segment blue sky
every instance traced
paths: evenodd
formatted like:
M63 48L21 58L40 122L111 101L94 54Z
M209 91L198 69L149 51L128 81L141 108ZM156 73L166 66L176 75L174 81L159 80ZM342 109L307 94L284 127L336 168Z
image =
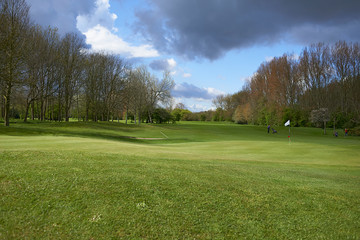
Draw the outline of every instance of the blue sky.
M122 56L134 65L145 65L160 78L163 70L171 71L176 84L173 93L175 104L181 102L191 111L200 111L212 109L212 99L221 94L235 93L241 89L245 81L250 79L262 62L287 53L298 56L303 48L311 43L322 42L332 43L340 40L359 41L360 24L359 1L351 0L337 1L333 0L295 1L275 0L271 1L263 0L255 1L245 0L95 0L47 0L29 0L32 18L41 25L58 27L60 33L77 32L84 36L86 42L93 51L107 51Z

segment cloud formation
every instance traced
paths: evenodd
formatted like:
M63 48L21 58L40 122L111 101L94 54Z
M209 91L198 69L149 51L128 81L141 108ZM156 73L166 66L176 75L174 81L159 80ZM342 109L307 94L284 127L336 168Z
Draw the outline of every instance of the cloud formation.
M131 58L157 57L160 54L149 44L135 46L125 41L115 33L119 31L114 27L114 23L117 18L116 14L110 12L110 7L109 0L54 0L27 0L30 6L30 13L35 22L44 26L48 26L57 27L61 34L72 32L78 33L86 38L85 40L87 44L91 45L91 51L102 51L122 55Z
M192 98L197 99L210 100L221 94L225 94L224 93L216 89L212 88L200 88L192 84L186 83L185 82L180 84L176 84L173 90L172 91L172 96L176 98Z
M168 59L161 59L152 61L149 65L153 70L160 71L171 71L175 68L177 64L175 60L172 58Z
M173 98L174 100L174 104L176 107L176 104L181 103L185 105L185 109L187 109L191 111L192 112L199 112L211 110L215 110L215 108L212 103L212 100L209 99L209 100L202 99L198 100L194 103L195 102L190 99L182 98Z
M95 7L94 1L84 0L60 0L27 0L27 2L30 6L30 13L35 22L45 27L50 26L58 28L60 33L62 34L70 32L79 32L76 26L76 17L80 14L87 14Z
M91 51L95 51L100 52L104 51L114 54L124 55L131 58L136 58L155 57L159 55L157 51L153 49L151 45L147 45L133 46L126 42L106 28L100 25L96 25L96 26L83 33L86 37L86 43L91 45Z
M91 50L96 51L103 51L126 56L130 58L137 58L156 57L160 55L152 46L148 44L146 45L134 46L126 42L120 37L116 33L118 30L114 27L114 23L117 18L116 14L110 12L110 7L109 0L95 0L95 7L90 13L76 16L77 23L76 26L86 37L86 43L91 45Z
M265 0L229 0L225 1L213 0L171 0L151 0L153 8L136 11L137 23L134 28L143 34L159 51L181 55L190 59L203 58L214 60L224 55L228 50L245 48L256 45L267 45L277 43L282 41L301 44L307 44L320 41L331 42L340 40L359 41L360 37L360 16L359 12L360 6L360 1L348 0L324 0L302 1L276 0L271 1Z
M84 14L79 14L76 18L76 27L82 32L86 32L91 29L99 25L107 29L114 30L112 31L116 31L118 30L114 28L114 22L117 18L117 15L109 11L110 5L108 0L96 0L95 3L95 7L90 13Z

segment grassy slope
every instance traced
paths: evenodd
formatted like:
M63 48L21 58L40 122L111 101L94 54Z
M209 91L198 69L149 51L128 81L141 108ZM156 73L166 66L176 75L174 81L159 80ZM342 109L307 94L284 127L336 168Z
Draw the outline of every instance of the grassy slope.
M8 128L0 127L0 202L0 238L109 238L113 237L162 239L181 238L212 239L227 238L314 239L318 238L337 239L360 239L360 191L360 138L323 136L320 129L292 128L292 143L288 145L288 128L279 128L279 135L267 134L265 127L245 126L226 124L202 124L194 123L154 126L145 125L139 126L105 123L63 123L21 124L17 123ZM126 137L140 137L163 138L161 131L170 137L164 140L153 140L131 139Z

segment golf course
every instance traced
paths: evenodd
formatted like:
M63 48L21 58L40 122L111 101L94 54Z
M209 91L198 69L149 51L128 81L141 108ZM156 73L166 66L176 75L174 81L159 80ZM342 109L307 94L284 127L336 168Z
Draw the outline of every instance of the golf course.
M330 128L325 136L321 128L291 128L290 139L288 126L275 127L277 134L267 133L266 126L241 125L230 123L206 122L179 122L175 124L125 124L121 122L31 122L12 122L9 127L0 126L0 239L360 239L360 137L345 136L341 129L338 137L334 137Z

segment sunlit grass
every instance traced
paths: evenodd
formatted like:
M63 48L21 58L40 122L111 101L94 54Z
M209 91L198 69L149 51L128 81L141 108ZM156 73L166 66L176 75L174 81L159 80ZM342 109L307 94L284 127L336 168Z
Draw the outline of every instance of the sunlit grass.
M290 145L287 138L288 128L278 128L279 134L267 134L264 127L227 124L186 123L163 125L145 125L139 126L114 123L17 123L8 128L0 127L0 202L0 238L9 239L39 238L78 239L105 239L114 238L137 239L292 239L358 239L360 235L360 138L323 136L320 129L293 128ZM154 138L165 138L160 132L164 133L170 138L159 140L136 139L126 137Z

